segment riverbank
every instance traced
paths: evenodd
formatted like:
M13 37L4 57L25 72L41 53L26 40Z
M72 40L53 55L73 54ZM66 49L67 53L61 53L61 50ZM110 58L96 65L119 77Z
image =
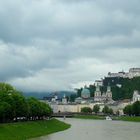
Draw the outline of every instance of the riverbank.
M70 126L70 125L60 121L56 119L51 119L53 120L46 120L30 122L22 122L14 123L4 124L0 124L0 140L25 140L31 138L37 137L50 134L56 132L65 130L71 127Z
M111 116L112 120L116 120L120 121L118 120L123 121L129 121L136 122L140 122L140 117L136 117L132 116L133 117L127 116L122 116L118 117L112 116L112 118ZM74 118L81 119L88 119L101 120L105 120L106 117L105 116L93 115L75 115Z
M139 122L140 122L140 117L136 117L132 116L133 117L127 116L121 116L123 117L118 117L118 120L126 121Z
M75 115L74 118L81 119L91 119L100 120L104 120L106 118L104 116L92 115Z

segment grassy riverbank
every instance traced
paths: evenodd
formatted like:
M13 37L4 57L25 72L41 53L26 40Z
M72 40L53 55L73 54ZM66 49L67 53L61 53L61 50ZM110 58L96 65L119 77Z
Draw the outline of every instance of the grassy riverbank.
M75 115L74 118L83 119L88 119L101 120L105 120L105 116L91 115ZM132 116L134 117L125 116L122 116L118 117L110 117L114 120L118 120L125 121L140 122L140 117L136 117Z
M66 129L70 128L70 125L60 121L56 120L57 119L54 119L50 120L47 121L45 120L41 121L27 122L10 123L8 124L0 124L0 140L25 140L30 138L37 137L50 134L55 132L62 131Z
M126 121L139 122L140 122L140 117L136 117L132 116L134 117L124 116L122 117L118 117L118 120Z
M104 120L106 118L104 116L92 115L75 115L74 118L83 119L91 119L100 120Z

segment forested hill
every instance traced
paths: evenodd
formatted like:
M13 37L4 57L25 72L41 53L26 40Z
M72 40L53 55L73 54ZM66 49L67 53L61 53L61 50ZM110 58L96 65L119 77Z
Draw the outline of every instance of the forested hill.
M125 99L131 99L133 95L134 90L139 90L140 92L140 77L136 77L132 79L124 78L122 79L121 82L122 87L120 88L117 86L112 86L113 98L114 100Z
M118 78L116 83L115 84L112 82L110 81L114 81L110 78L111 79L106 79L105 83L107 83L102 87L100 87L100 88L102 92L106 92L107 86L108 85L110 85L112 90L113 96L113 100L117 100L130 99L132 98L134 90L139 90L140 92L140 77L136 77L132 79L126 78ZM91 96L92 97L94 96L95 88L95 86L93 85L88 86L90 87L86 87L90 90ZM80 96L81 94L82 88L77 90L77 95Z

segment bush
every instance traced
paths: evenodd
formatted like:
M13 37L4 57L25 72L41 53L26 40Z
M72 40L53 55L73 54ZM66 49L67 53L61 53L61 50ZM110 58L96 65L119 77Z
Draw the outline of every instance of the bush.
M92 113L92 109L89 107L83 107L82 109L81 107L81 112L84 113Z

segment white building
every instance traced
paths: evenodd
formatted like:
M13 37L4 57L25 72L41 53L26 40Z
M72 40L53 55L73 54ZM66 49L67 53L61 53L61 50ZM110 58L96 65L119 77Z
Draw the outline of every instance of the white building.
M100 89L100 87L97 83L95 94L94 92L94 100L95 102L99 102L102 101L102 97Z
M140 96L139 91L135 90L133 94L133 98L132 101L133 103L137 101L140 101Z
M62 99L62 103L64 104L67 104L67 99L65 95L65 93Z
M123 72L113 73L109 72L107 77L113 77L111 78L116 77L126 78L130 78L130 79L135 77L139 77L140 75L140 68L131 68L130 67L129 72L125 72L121 71Z
M129 71L129 78L132 78L140 76L140 68L130 68Z
M69 112L76 113L80 113L82 108L85 107L91 107L89 108L93 109L94 105L98 104L100 107L100 113L104 107L104 104L100 103L92 103L86 104L88 103L84 104L66 104L68 105L60 104L51 104L51 108L52 108L54 113L63 112Z
M107 77L125 77L125 72L123 72L113 73L109 72Z
M112 99L112 95L111 88L109 85L107 88L107 92L105 93L106 92L102 93L101 94L100 87L98 84L96 87L96 90L94 94L94 101L97 102L103 102L114 101Z
M100 85L98 86L103 86L103 80L96 80L95 82L95 86Z

